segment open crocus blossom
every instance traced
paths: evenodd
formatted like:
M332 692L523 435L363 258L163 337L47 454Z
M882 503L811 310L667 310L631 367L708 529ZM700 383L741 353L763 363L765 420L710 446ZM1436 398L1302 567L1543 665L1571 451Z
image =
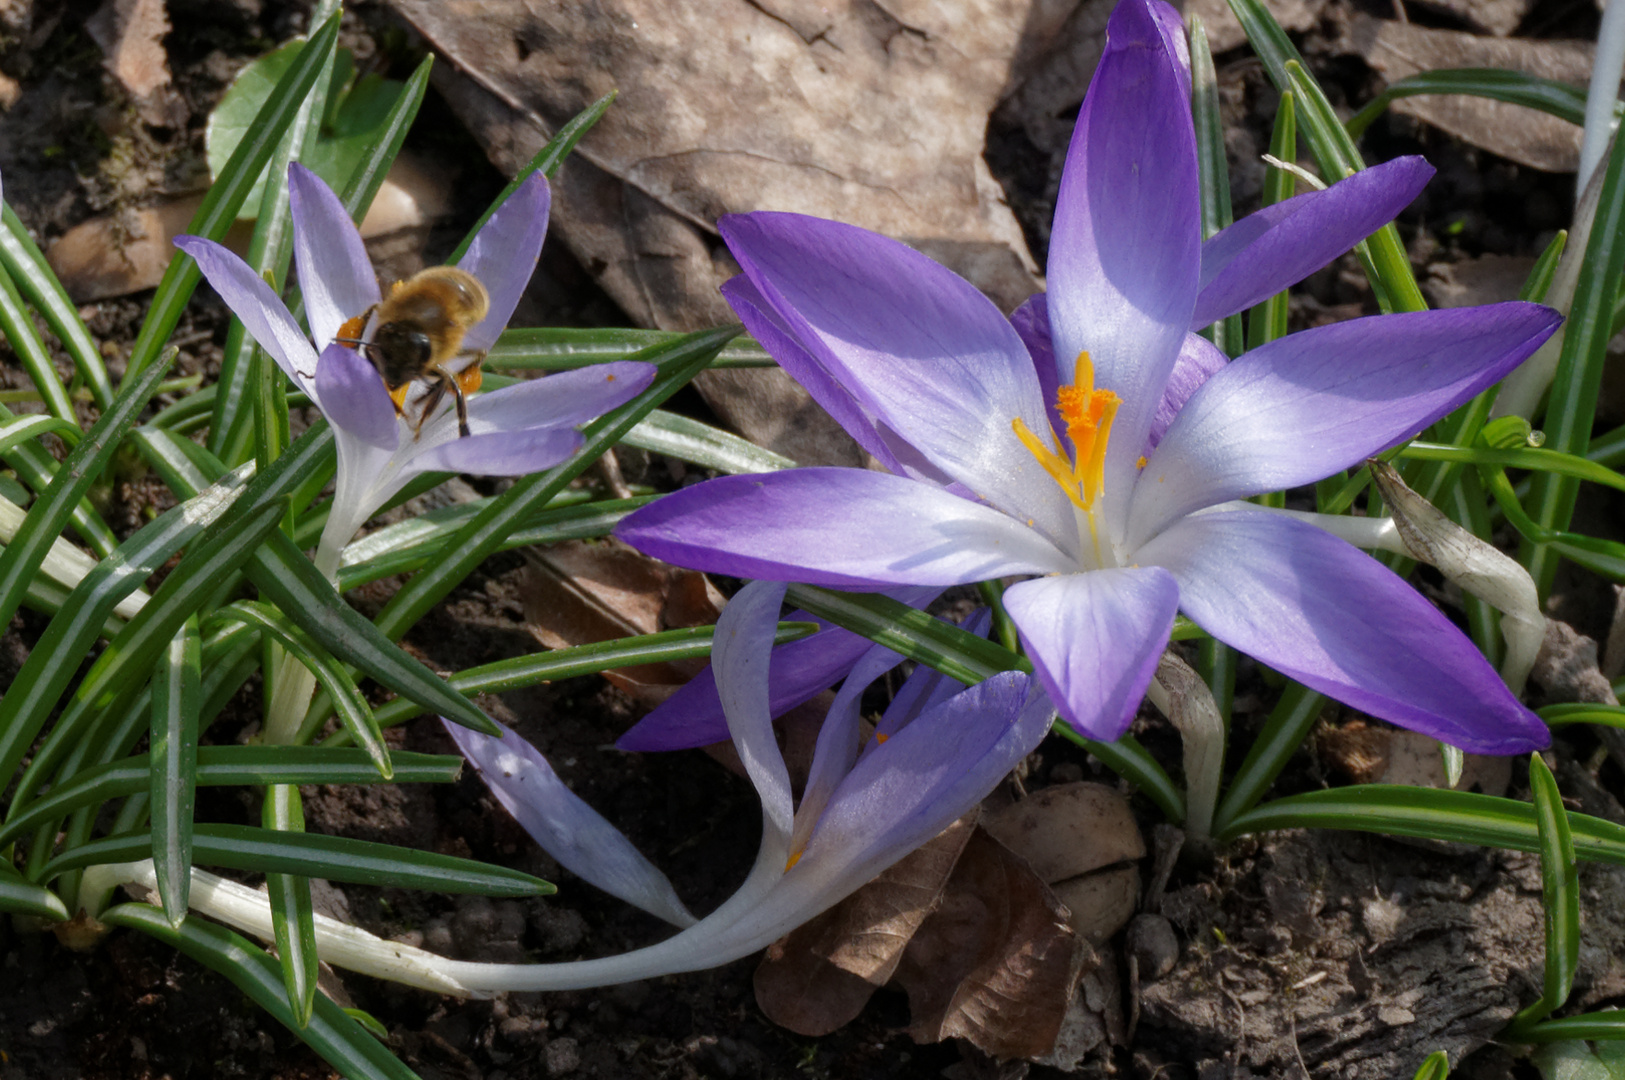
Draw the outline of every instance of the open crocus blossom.
M724 218L720 230L744 271L723 289L749 330L888 471L817 468L717 479L668 496L624 519L616 534L645 552L680 565L727 574L865 590L1019 577L1004 600L1037 673L1067 720L1097 739L1116 739L1133 715L1180 610L1220 640L1315 689L1363 710L1476 753L1519 753L1547 744L1546 727L1504 687L1486 661L1444 616L1389 570L1322 528L1236 500L1317 481L1411 437L1520 363L1556 328L1556 312L1521 303L1363 318L1282 337L1229 363L1192 331L1273 294L1348 247L1400 209L1430 172L1421 162L1396 162L1270 208L1201 243L1195 144L1178 19L1159 0L1122 0L1110 18L1107 46L1076 124L1052 231L1046 304L1022 312L1033 346L970 284L898 242L847 225L789 214L759 213Z
M413 383L399 412L378 371L354 349L334 342L346 322L366 314L382 297L359 233L338 198L315 174L295 163L288 171L296 262L315 349L272 289L238 256L208 239L185 236L176 239L255 340L326 416L334 428L338 465L333 503L317 553L318 566L331 577L344 546L371 515L417 474L436 471L504 476L535 472L563 461L583 444L577 426L633 398L653 380L653 366L634 362L613 363L550 375L468 399L469 437L460 437L451 402ZM534 172L493 213L457 265L482 282L490 298L486 316L463 337L460 362L471 365L496 342L534 270L546 231L550 197L545 177Z
M447 723L448 731L494 792L547 851L577 874L621 898L686 929L659 944L618 956L570 963L525 966L444 962L435 967L468 991L571 989L713 967L755 952L850 894L971 809L1043 738L1054 712L1040 685L1018 672L1002 673L967 690L925 668L909 679L869 740L862 739L857 699L875 674L894 663L877 648L860 660L822 727L801 804L793 806L790 777L775 742L769 712L768 654L785 587L759 581L747 586L725 607L716 629L715 676L730 735L762 802L763 838L754 866L737 892L703 920L693 922L664 876L635 851L623 835L562 785L538 752L511 733L499 741Z

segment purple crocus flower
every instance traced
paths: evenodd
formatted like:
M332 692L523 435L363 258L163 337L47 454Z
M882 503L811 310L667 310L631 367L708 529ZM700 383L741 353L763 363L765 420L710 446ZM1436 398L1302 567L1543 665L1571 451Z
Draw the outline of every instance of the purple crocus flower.
M975 806L1046 734L1055 711L1037 682L1017 672L1002 673L967 690L925 668L909 679L871 738L862 743L857 698L884 660L873 649L848 678L850 700L837 702L822 728L801 804L793 803L790 779L773 735L769 709L768 654L785 587L758 581L743 589L725 608L717 625L714 669L728 728L746 770L762 801L763 837L755 865L737 892L703 920L693 922L666 879L610 825L560 784L539 753L511 733L499 741L449 724L446 728L497 796L553 857L590 882L686 930L654 946L603 959L549 965L488 965L446 962L436 967L471 991L535 991L603 985L716 966L755 952L846 897Z
M1284 337L1229 363L1189 332L1280 290L1393 216L1431 171L1419 161L1393 163L1268 209L1201 243L1195 144L1177 20L1159 0L1122 0L1110 19L1106 49L1076 124L1052 231L1047 309L1023 312L1034 348L971 285L900 243L848 225L781 213L725 217L720 230L745 272L723 289L749 330L891 472L813 468L714 480L671 495L623 520L617 535L649 554L704 571L855 589L954 584L1021 575L1004 599L1038 674L1065 718L1096 739L1116 739L1133 715L1180 609L1215 637L1301 682L1360 709L1477 753L1516 753L1547 745L1546 727L1510 693L1464 635L1399 578L1326 530L1235 500L1316 481L1409 438L1523 361L1558 325L1556 312L1519 303L1358 319Z
M288 172L296 261L315 349L272 289L243 261L220 244L187 235L176 240L254 338L333 424L338 462L334 500L317 554L317 564L331 577L343 547L371 515L418 473L440 471L500 476L532 473L563 461L583 444L577 426L633 398L653 380L654 367L633 361L598 365L529 381L468 399L470 437L460 438L450 402L442 400L429 416L421 416L425 387L415 385L400 416L377 370L350 347L333 343L343 324L380 302L381 294L360 235L338 198L315 174L295 163ZM545 177L535 172L494 212L457 265L477 277L489 294L488 315L465 334L462 351L472 360L495 344L532 275L546 231L550 197Z

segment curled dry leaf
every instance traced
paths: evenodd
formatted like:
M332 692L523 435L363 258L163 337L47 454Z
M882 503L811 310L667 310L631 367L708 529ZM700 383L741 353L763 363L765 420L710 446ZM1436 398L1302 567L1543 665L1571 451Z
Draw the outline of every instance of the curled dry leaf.
M390 0L448 63L436 66L435 83L502 170L515 171L568 119L612 89L618 100L558 175L554 207L554 231L636 323L668 329L696 329L732 319L716 288L736 271L714 234L721 214L772 208L839 219L905 239L964 273L1008 310L1038 288L1023 236L982 156L988 115L1006 88L1036 4L1029 0L970 0L961 4L716 0L608 0L594 5L508 3L503 0ZM748 436L804 464L858 464L856 447L800 412L803 393L769 370L703 374L698 384L722 417Z
M1425 71L1443 68L1501 68L1585 87L1589 78L1595 46L1584 42L1489 38L1359 15L1353 17L1337 47L1343 52L1358 55L1391 82ZM1574 171L1578 166L1581 128L1530 108L1481 98L1458 95L1425 95L1394 101L1392 108L1427 122L1467 142L1531 167L1552 172Z

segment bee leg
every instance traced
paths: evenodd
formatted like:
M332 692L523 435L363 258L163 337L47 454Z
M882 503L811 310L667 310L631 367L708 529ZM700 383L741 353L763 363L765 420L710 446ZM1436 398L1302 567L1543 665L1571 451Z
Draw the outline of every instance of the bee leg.
M458 421L459 437L466 438L471 434L468 418L467 399L460 381L454 376L443 376L442 387L449 387L454 397Z
M420 403L420 409L414 431L414 441L420 437L423 423L433 415L446 393L446 381L436 379Z

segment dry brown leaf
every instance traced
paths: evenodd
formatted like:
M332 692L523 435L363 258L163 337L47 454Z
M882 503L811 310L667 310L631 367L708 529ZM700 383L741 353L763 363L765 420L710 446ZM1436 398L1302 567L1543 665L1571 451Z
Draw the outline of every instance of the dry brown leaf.
M944 892L943 902L913 936L897 969L896 980L908 993L912 1018L909 1034L920 1043L960 1036L996 1058L1030 1058L1047 1054L1054 1047L1080 975L1093 958L1093 950L1071 930L1064 907L1021 859L979 828L967 845Z
M614 539L593 542L573 541L527 552L531 570L522 592L527 622L540 642L550 648L561 648L715 622L724 600L698 572L679 569L649 558ZM610 682L648 704L656 704L705 665L703 660L612 668L603 673Z
M891 978L910 939L940 900L943 889L973 831L976 815L972 812L830 910L802 926L769 948L754 975L757 1002L770 1020L797 1033L814 1037L830 1034L856 1017L877 988Z
M1040 789L1029 797L989 815L982 825L992 836L1026 861L1046 885L1082 875L1107 866L1144 857L1145 844L1126 801L1115 790L1100 784L1082 781Z
M511 172L535 153L556 128L604 93L617 89L620 98L564 167L556 186L553 227L587 269L639 325L692 330L732 319L716 288L736 270L714 235L714 222L723 213L765 209L796 211L849 221L915 243L960 270L1008 310L1038 288L1023 237L981 155L989 112L1007 87L1033 0L974 0L952 5L896 0L883 6L866 0L694 0L607 0L594 6L489 0L390 0L449 63L436 67L437 86L501 168ZM720 414L750 437L805 464L857 464L858 452L778 371L705 373L699 386Z
M170 89L171 79L163 42L170 29L164 0L105 0L102 6L85 24L87 31L106 56L104 64L136 103L143 119L154 125L172 125L184 117L184 105Z
M1389 733L1386 770L1376 779L1377 783L1410 785L1443 789L1448 786L1439 742L1427 736L1405 730L1396 730ZM1498 796L1505 795L1511 780L1511 758L1468 754L1464 758L1460 780L1456 789Z
M1342 51L1360 56L1390 82L1432 69L1474 67L1514 70L1583 87L1589 78L1595 46L1587 42L1489 38L1356 15L1338 46ZM1394 101L1392 109L1417 117L1465 141L1528 166L1552 172L1574 171L1578 166L1581 128L1536 110L1483 98L1454 95L1426 95Z

